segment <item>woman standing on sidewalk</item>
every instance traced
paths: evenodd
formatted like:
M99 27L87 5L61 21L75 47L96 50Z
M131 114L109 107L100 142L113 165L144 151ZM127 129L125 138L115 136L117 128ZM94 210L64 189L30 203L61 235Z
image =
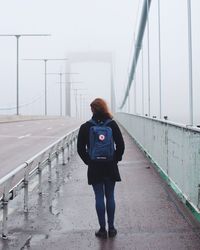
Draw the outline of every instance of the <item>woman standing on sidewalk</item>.
M122 156L124 152L124 141L120 130L116 122L112 118L112 116L108 109L106 102L102 98L97 98L90 104L93 115L91 120L81 125L78 136L77 149L79 155L85 164L88 165L88 170L87 174L88 178L88 184L92 186L95 194L96 206L96 210L100 227L100 229L94 233L96 236L102 238L107 238L106 222L105 217L105 211L107 212L108 232L108 236L112 237L116 236L117 232L114 226L115 203L114 194L115 182L121 181L117 163L122 160ZM109 152L107 157L102 156L96 157L94 152L96 147L95 136L90 134L97 132L106 130L98 135L99 144L103 145L104 141L108 138L109 141L105 144L107 148L109 143L111 143L109 147L113 147L113 155L112 153L112 149L106 151L111 151L111 153ZM104 195L106 199L106 204L105 206L104 199ZM103 126L103 130L101 130Z

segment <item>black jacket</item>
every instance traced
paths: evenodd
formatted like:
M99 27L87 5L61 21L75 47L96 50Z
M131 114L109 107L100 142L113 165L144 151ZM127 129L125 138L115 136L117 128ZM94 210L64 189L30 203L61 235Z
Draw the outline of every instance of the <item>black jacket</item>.
M92 124L91 122L87 122L81 125L78 136L77 149L79 155L85 164L88 165L88 170L87 174L88 178L88 184L93 184L101 182L105 177L109 178L110 180L117 181L121 181L121 176L120 178L119 170L117 164L117 162L122 160L122 156L124 152L124 141L120 130L117 124L113 119L112 121L107 125L111 127L113 133L113 137L116 148L114 158L115 159L111 162L104 163L100 162L91 162L87 150L88 147L89 149L89 131ZM108 118L106 117L93 116L92 118L98 122L103 121L104 121Z

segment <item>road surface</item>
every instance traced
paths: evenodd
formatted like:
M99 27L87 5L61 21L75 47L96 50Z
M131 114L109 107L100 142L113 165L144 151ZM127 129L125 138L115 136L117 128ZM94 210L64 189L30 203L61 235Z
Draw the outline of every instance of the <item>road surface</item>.
M46 118L44 119L31 120L21 121L14 121L10 122L0 123L0 143L1 147L0 152L0 179L12 170L27 160L64 135L75 128L79 127L80 123L76 119L68 118Z

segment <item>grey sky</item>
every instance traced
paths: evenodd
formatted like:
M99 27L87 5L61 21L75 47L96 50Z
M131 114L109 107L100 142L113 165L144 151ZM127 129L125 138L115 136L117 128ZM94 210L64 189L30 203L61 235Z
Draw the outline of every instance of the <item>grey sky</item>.
M39 58L43 57L54 58L66 57L67 52L88 51L106 51L113 52L115 56L116 62L115 68L117 73L116 77L119 87L124 86L124 82L127 72L133 34L138 6L138 0L131 0L119 1L75 0L71 1L65 0L49 1L28 0L10 1L1 1L0 18L1 25L0 34L6 33L49 33L53 35L49 38L35 37L29 37L20 38L20 58ZM41 87L43 83L43 64L39 62L29 62L20 60L20 101L22 105L39 98L34 104L22 109L22 112L30 112L37 113L41 108L43 95L43 91ZM1 90L0 107L15 106L15 77L16 39L11 37L7 38L0 37L0 64L1 72L0 76ZM107 71L106 65L89 65L85 71L89 74L83 78L81 74L71 80L78 81L89 82L93 81L91 88L95 86L95 73L97 79L102 78L101 83L104 90L101 94L108 98L107 93L108 72ZM50 97L59 88L54 83L59 80L55 77L48 77L49 88L48 97L50 114L57 114L59 110L56 100ZM48 62L48 72L64 70L64 63L54 62ZM81 71L87 65L74 65L75 71ZM58 90L55 96L59 99Z

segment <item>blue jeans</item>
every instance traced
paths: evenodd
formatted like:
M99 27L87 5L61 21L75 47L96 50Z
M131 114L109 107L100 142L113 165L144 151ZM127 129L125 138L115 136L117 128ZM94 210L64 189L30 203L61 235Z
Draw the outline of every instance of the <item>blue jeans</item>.
M115 227L114 226L114 221L115 207L114 192L115 182L107 179L106 178L103 182L96 184L92 184L95 195L96 205L96 210L100 227L104 228L106 226L105 217L105 210L104 195L106 199L106 209L107 213L108 223L109 228Z

